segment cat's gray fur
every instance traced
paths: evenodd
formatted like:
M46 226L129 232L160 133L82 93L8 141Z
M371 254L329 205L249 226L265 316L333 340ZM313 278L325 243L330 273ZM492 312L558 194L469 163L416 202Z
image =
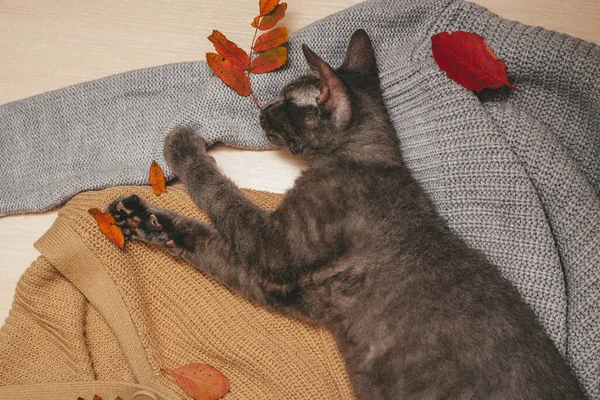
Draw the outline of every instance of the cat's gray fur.
M343 356L358 399L578 399L585 398L571 372L519 293L485 258L449 230L403 162L397 138L382 99L374 54L367 33L358 30L352 37L344 63L335 71L305 46L303 51L313 72L287 85L276 99L263 109L260 122L271 142L312 159L312 167L303 173L275 211L267 212L250 203L230 180L218 173L201 138L183 127L170 133L165 142L165 160L186 185L193 200L208 214L215 227L142 202L137 196L114 200L110 208L128 236L155 243L203 270L252 301L331 330Z

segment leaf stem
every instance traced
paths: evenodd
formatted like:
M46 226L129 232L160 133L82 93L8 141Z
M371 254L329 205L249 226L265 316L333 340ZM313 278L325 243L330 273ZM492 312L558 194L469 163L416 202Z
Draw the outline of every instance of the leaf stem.
M255 95L253 91L251 91L250 95L251 95L253 100L259 109L262 110L262 107Z
M254 46L254 45L258 31L258 23L255 29L255 31L254 36L252 40L251 47L249 53L249 63L246 72L247 76L250 81L251 91L251 95L253 100L259 109L262 110L262 107L255 95L253 90L252 89L252 85L250 77L251 73L251 64Z

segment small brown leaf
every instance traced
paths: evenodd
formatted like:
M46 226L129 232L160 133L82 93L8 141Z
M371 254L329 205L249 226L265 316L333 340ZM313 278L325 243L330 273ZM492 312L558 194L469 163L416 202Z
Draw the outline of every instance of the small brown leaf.
M215 53L208 53L206 54L208 65L213 71L222 81L233 89L239 94L243 96L248 96L251 92L250 80L243 70L227 59Z
M149 172L149 182L152 187L154 194L158 196L163 193L167 193L166 184L164 173L162 169L156 162L157 161L152 161L151 166Z
M94 208L87 210L95 219L101 232L111 241L120 248L124 248L124 243L125 241L123 233L120 228L116 223L115 219L111 214L107 212L105 213L100 210L96 208Z
M251 24L252 27L256 28L258 26L261 16L259 15L260 16L256 16Z
M96 395L94 395L93 400L102 400L102 398L100 396Z
M216 369L208 364L192 363L172 370L162 368L161 371L172 375L176 380L180 388L197 400L215 400L220 398L230 391L230 387L229 382L226 376Z
M247 53L233 42L229 40L220 32L214 29L212 33L208 38L213 44L218 54L226 58L241 69L246 70L249 64L249 57Z
M272 12L278 4L280 0L259 0L260 16L263 16L268 14Z
M285 64L287 60L287 49L284 47L280 47L267 51L261 54L252 60L251 67L251 72L257 74L265 73L270 72L279 68Z
M287 8L287 3L281 3L276 6L272 12L262 17L262 18L258 26L259 29L264 31L273 28L277 23L279 21L285 16L285 12Z
M281 27L272 30L259 36L254 45L254 51L260 52L267 51L278 47L284 43L288 40L288 31L286 27Z

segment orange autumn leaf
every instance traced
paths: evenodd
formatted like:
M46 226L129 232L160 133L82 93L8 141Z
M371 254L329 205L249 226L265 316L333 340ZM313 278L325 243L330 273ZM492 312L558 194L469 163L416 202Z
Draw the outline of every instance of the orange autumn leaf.
M94 395L93 400L102 400L102 398L100 396L96 395Z
M230 391L230 387L229 382L226 376L216 369L208 364L192 363L180 367L173 370L161 368L162 372L172 375L176 380L179 387L196 400L215 400L220 398Z
M267 51L278 47L284 43L288 40L288 30L284 27L280 27L263 34L256 40L254 47L254 51L260 52Z
M207 53L206 57L209 66L216 75L226 84L233 89L239 94L243 96L248 96L251 92L250 80L243 70L241 69L229 60L215 53Z
M270 13L275 9L279 2L279 0L259 0L259 4L260 14L259 16L264 16Z
M208 38L213 44L218 54L226 58L243 70L247 69L249 62L249 57L247 53L233 42L229 40L220 32L214 29L212 33Z
M116 223L115 219L110 213L106 212L106 213L96 208L88 209L89 214L90 214L94 217L101 232L112 242L120 248L123 248L125 240L123 233L120 228Z
M265 73L270 72L279 68L285 64L287 60L287 49L284 47L279 47L274 49L267 51L261 54L257 57L252 60L251 67L251 72L257 74Z
M151 166L149 172L149 182L152 187L154 194L158 196L163 193L167 193L166 184L164 173L162 169L156 162L157 161L152 161Z
M277 23L279 21L285 16L285 12L287 9L287 3L278 4L272 12L262 17L261 21L258 24L258 29L263 30L268 30L274 27ZM257 25L252 25L255 27Z

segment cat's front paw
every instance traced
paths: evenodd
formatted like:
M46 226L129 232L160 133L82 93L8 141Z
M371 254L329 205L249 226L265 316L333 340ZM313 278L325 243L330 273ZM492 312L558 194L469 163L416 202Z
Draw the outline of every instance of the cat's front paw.
M133 239L138 239L163 246L169 249L176 247L176 243L172 238L173 224L172 217L167 210L158 209L146 203L138 195L133 195L126 197L117 199L110 203L107 210L112 214L123 233L126 240Z
M214 158L208 155L206 151L207 145L204 139L190 129L183 127L177 127L166 136L164 143L163 155L168 165L171 169L178 177L182 177L188 169L193 169L195 172L207 166L212 167L216 164Z

